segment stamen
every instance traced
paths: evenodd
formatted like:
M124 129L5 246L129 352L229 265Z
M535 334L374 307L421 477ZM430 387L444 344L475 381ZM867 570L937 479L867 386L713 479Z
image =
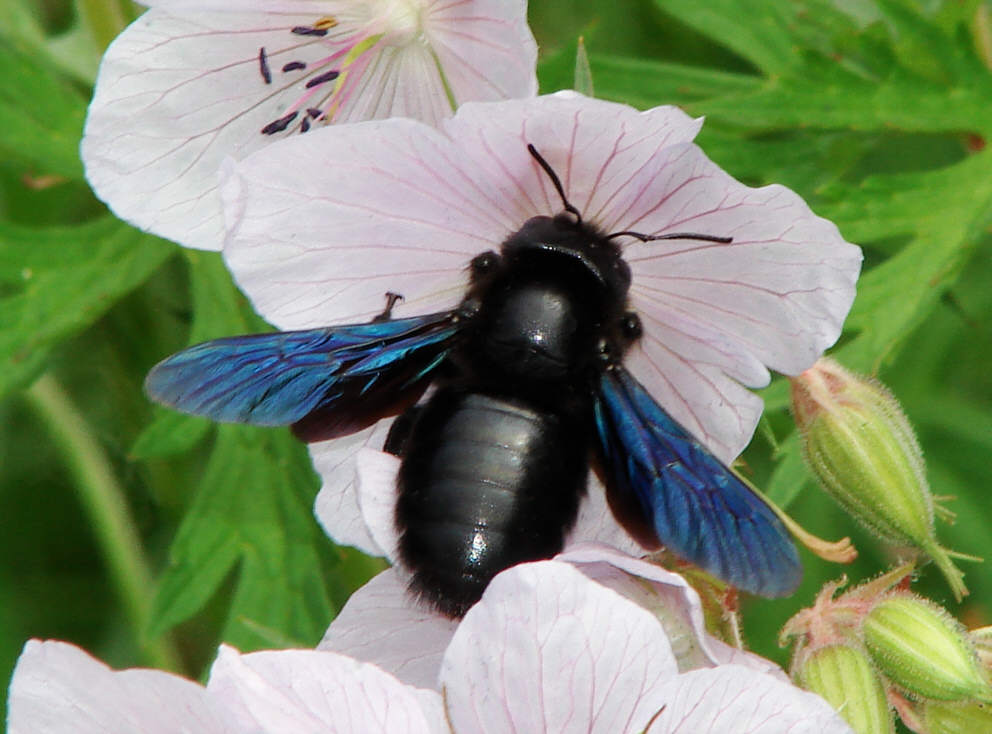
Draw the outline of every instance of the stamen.
M309 107L306 111L309 116L314 119L319 118L322 114L322 110L318 108L313 107Z
M281 68L284 73L296 70L302 70L306 68L306 63L301 61L293 61L286 64Z
M325 16L316 22L313 27L316 29L328 30L329 29L338 26L338 21L334 17L330 16Z
M309 117L304 117L301 123L300 129L301 133L305 133L309 131L311 125Z
M268 63L265 47L260 47L258 57L260 73L263 79L266 84L271 84L272 80L271 72Z
M322 37L328 35L329 28L325 27L297 26L291 29L291 33L304 36L313 36Z
M312 78L305 84L306 88L312 88L329 81L332 81L338 78L339 74L339 70L330 70Z
M298 112L294 111L270 123L261 129L261 133L267 135L271 135L285 130L289 125L297 116Z

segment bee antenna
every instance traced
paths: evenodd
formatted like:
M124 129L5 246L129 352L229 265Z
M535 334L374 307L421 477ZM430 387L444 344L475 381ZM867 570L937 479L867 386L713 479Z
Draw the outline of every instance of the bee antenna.
M582 216L578 209L571 204L567 199L560 179L556 173L550 165L537 150L534 145L528 143L527 148L529 152L549 177L560 197L563 203L565 210L573 214L577 219L578 224L582 225Z
M619 231L605 236L607 240L622 236L631 236L643 242L647 242L660 240L685 239L727 244L733 242L733 237L711 235L695 233L669 233L661 235L648 235L632 231Z

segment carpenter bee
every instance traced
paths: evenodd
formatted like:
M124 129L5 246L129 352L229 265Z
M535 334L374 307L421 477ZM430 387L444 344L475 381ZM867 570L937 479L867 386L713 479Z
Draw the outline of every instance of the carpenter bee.
M639 318L625 307L632 274L615 241L625 236L643 240L686 239L729 243L730 238L691 232L653 236L627 231L602 234L569 202L557 174L531 144L527 148L555 186L564 206L559 215L532 217L502 243L500 252L484 251L469 262L470 283L460 305L452 311L395 319L389 314L398 294L386 294L387 308L370 323L219 339L188 348L162 361L147 375L146 390L154 400L182 411L220 420L265 425L292 425L303 433L344 433L408 405L394 423L383 448L401 458L395 514L401 560L412 574L411 590L446 615L460 616L478 599L493 576L516 563L548 558L561 550L584 493L591 460L598 459L614 507L630 508L666 548L736 587L765 596L787 595L798 584L802 569L787 530L765 502L667 413L623 366L624 351L642 334ZM435 388L426 400L415 402L429 384Z

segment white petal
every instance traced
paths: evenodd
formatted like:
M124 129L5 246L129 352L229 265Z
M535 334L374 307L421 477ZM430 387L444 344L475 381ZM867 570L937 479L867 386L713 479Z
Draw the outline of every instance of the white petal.
M384 555L383 549L378 546L366 524L359 505L356 484L356 458L359 451L368 446L378 448L383 445L393 419L385 419L368 428L348 436L310 444L308 448L315 468L323 482L315 502L315 515L327 534L335 543L353 546L370 555L379 556Z
M90 185L117 215L143 228L191 247L219 250L222 244L223 224L217 190L219 162L228 155L240 158L271 143L272 136L262 134L261 129L284 114L287 107L300 97L300 86L279 70L286 61L313 61L328 54L319 41L290 34L292 26L312 24L320 12L300 15L195 11L178 15L152 8L130 26L109 46L102 63L80 148ZM259 57L261 48L266 48L273 79L267 85L261 74Z
M425 33L445 73L446 80L458 105L471 101L491 101L534 96L538 90L535 72L537 45L526 22L527 0L475 0L469 3L439 0L430 3L424 18Z
M713 636L706 634L706 647L711 651L718 665L734 665L746 667L770 676L784 683L791 684L791 680L782 668L773 662L752 652L729 645Z
M765 386L769 378L766 366L787 374L799 374L836 340L853 299L861 259L860 248L845 242L834 225L814 215L796 194L778 185L753 190L734 180L705 157L695 145L670 146L634 178L608 214L620 227L648 234L687 232L734 238L730 244L686 240L633 242L623 252L632 270L631 304L644 321L644 339L628 360L630 369L672 415L726 461L733 459L750 439L761 406L738 385Z
M335 653L305 650L288 650L261 652L242 655L232 648L223 646L211 670L208 691L216 698L227 701L233 710L240 714L246 731L252 731L251 724L257 721L262 731L273 734L364 734L382 731L411 734L428 734L445 731L442 701L437 693L407 686L378 668Z
M649 734L671 734L687 732L702 734L849 734L851 730L836 712L820 697L746 667L727 665L718 668L694 671L677 676L664 686L667 701L664 709L648 730Z
M602 732L611 734L640 731L660 705L656 694L665 680L675 675L676 664L666 637L652 615L612 591L588 580L571 565L552 561L519 565L495 577L479 603L469 610L451 642L442 664L441 679L453 730L461 732Z
M398 119L332 127L273 146L241 162L221 187L229 230L224 257L239 284L264 318L285 329L367 321L382 311L387 291L403 295L393 312L398 317L451 309L460 302L467 284L467 264L476 254L497 245L512 229L494 219L456 154L442 134L424 124Z
M32 640L27 643L14 671L9 693L8 734L172 734L185 731L201 734L233 734L240 730L228 725L224 711L211 702L205 689L195 683L161 671L139 669L115 671L75 646L61 642Z
M422 688L437 688L441 659L457 626L457 622L438 614L428 607L417 604L405 587L409 578L402 570L394 568L381 573L353 594L328 629L318 648L338 652L363 661L373 663L408 684Z
M655 564L600 545L586 544L565 549L555 560L572 564L587 577L613 590L655 615L665 631L681 670L715 665L720 662L706 632L702 606L698 593L682 577Z
M483 105L470 103L461 107L454 118L445 121L443 128L468 159L463 164L485 177L494 194L492 206L505 212L512 232L533 215L554 215L564 208L550 180L527 152L527 143L533 144L559 176L569 201L583 213L584 220L609 230L622 229L603 219L603 214L611 212L615 198L627 188L630 180L666 147L691 141L702 127L702 120L694 120L676 107L659 107L641 113L629 106L587 98L574 92L562 92L529 100L519 100Z
M368 448L364 448L357 453L356 469L358 478L358 500L364 521L378 547L389 561L395 563L398 556L399 537L395 520L395 508L398 495L397 488L397 476L401 461L397 456Z
M389 43L390 6L351 0L217 1L161 0L113 41L103 60L81 147L89 181L99 196L120 216L138 226L191 247L220 250L223 228L216 169L226 155L242 158L279 138L293 136L318 124L306 116L307 107L329 109L334 84L313 84L318 76L337 67L360 36L387 32L383 42L357 57L341 79L339 101L332 106L335 122L404 116L436 124L452 110L442 73L447 75L457 102L534 94L536 49L526 26L525 3L495 4L491 0L463 3L431 3L424 13L426 41L438 37L438 54L419 37ZM333 17L338 23L322 38L290 33L295 26L312 26L323 17ZM279 131L263 135L263 129L293 111L298 115ZM510 54L514 40L528 45L517 57ZM304 62L306 69L282 69L289 62ZM496 30L497 36L488 40L480 33ZM489 75L479 79L476 70L487 70Z

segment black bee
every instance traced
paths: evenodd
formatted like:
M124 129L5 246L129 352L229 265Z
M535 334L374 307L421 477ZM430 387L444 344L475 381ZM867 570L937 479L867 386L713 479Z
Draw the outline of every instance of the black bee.
M584 493L591 457L597 454L614 507L631 508L668 549L739 588L769 597L787 594L797 586L802 570L788 532L766 503L662 409L623 365L624 352L641 334L640 321L625 306L632 275L614 240L622 236L730 242L729 238L690 233L651 236L633 232L601 233L568 202L559 178L533 146L527 146L561 195L564 212L529 219L503 242L499 253L487 251L471 259L470 285L461 304L452 311L400 319L389 317L397 295L388 293L386 310L370 323L219 339L181 351L155 366L146 379L147 394L162 404L217 420L267 425L294 425L303 435L345 433L415 401L430 383L437 387L427 400L404 410L392 427L384 449L402 458L395 518L400 534L399 555L412 574L411 590L447 615L460 616L479 598L493 575L517 563L547 558L560 551Z

